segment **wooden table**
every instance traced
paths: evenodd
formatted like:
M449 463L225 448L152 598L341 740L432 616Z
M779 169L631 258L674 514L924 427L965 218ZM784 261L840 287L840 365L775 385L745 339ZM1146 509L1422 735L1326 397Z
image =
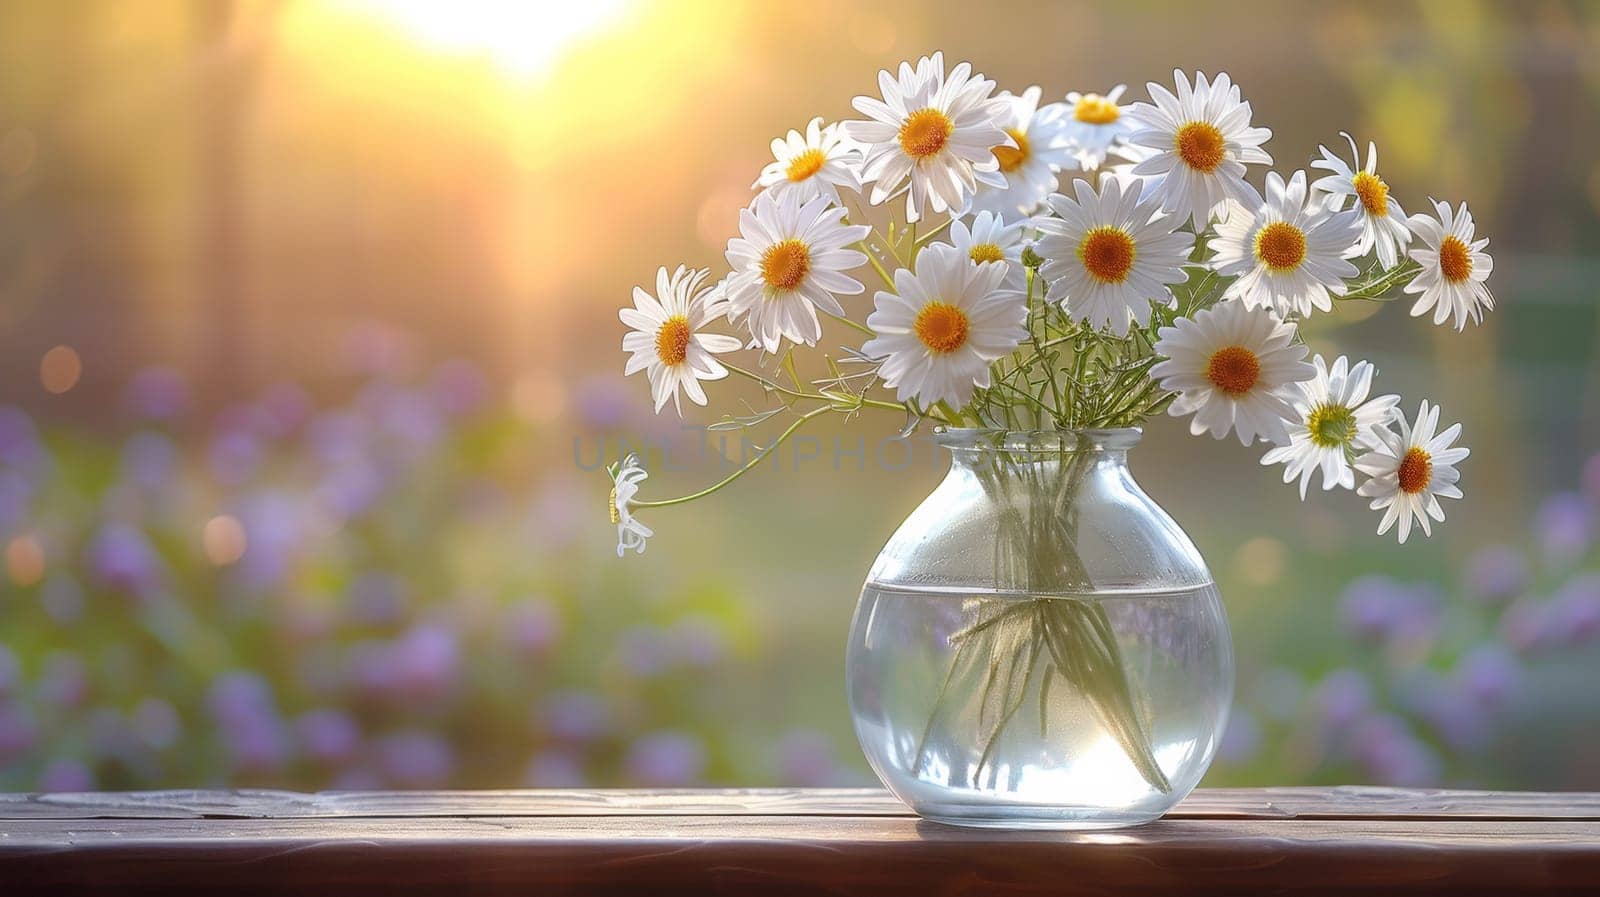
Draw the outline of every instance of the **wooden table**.
M297 890L320 894L725 894L1002 895L1357 894L1600 894L1600 794L1413 791L1374 788L1199 790L1165 819L1137 829L1088 833L987 832L922 822L883 792L868 790L546 791L327 793L189 791L0 796L0 894L115 892L254 894Z

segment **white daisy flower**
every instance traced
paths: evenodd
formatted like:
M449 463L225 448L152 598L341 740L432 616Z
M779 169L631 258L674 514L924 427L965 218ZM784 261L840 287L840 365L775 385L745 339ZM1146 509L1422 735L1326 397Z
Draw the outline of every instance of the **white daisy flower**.
M734 271L727 288L730 321L746 317L754 343L770 353L777 353L782 339L814 346L822 333L816 309L841 318L846 314L835 296L863 293L863 284L844 273L868 262L865 254L845 247L865 239L871 228L843 224L844 210L822 195L801 203L800 194L790 191L779 199L765 192L740 214L740 237L729 240L725 257Z
M1208 82L1204 73L1197 73L1193 87L1181 70L1174 71L1176 95L1152 81L1146 85L1154 103L1136 103L1124 112L1136 129L1128 137L1129 142L1157 150L1157 154L1135 166L1133 173L1142 176L1161 176L1157 188L1164 208L1182 218L1191 218L1196 232L1205 228L1212 212L1230 198L1252 209L1260 203L1259 193L1244 180L1245 164L1271 164L1271 157L1260 147L1271 135L1270 129L1250 127L1251 110L1225 72L1218 74L1214 82Z
M1350 143L1354 161L1348 164L1324 146L1318 146L1323 158L1311 162L1311 167L1332 172L1312 182L1311 188L1327 195L1326 207L1334 211L1342 211L1347 197L1353 197L1361 226L1360 239L1350 251L1350 257L1360 257L1375 248L1380 264L1386 270L1395 267L1411 236L1405 222L1406 216L1399 203L1390 196L1388 185L1376 174L1377 154L1375 143L1369 141L1367 164L1359 170L1360 154L1351 134L1340 132Z
M1288 483L1299 477L1300 496L1304 501L1313 472L1321 470L1323 490L1339 487L1354 489L1355 483L1351 460L1356 451L1372 450L1382 444L1376 432L1389 423L1400 400L1397 394L1368 398L1375 369L1369 362L1359 361L1352 367L1344 355L1337 358L1330 369L1322 355L1314 356L1315 378L1300 385L1301 394L1295 401L1296 416L1287 423L1289 445L1271 448L1261 459L1263 465L1285 463L1284 482Z
M631 514L631 505L639 487L639 483L648 478L648 474L643 467L637 455L631 454L609 470L613 480L613 486L609 498L609 514L611 523L617 526L618 540L617 554L620 559L630 548L641 554L645 551L646 540L654 535L653 530Z
M989 387L992 362L1014 350L1026 336L1027 304L1022 294L1001 288L1006 269L994 263L973 264L967 255L950 245L934 243L918 254L915 273L902 268L895 272L896 293L880 291L875 294L875 309L866 322L877 335L862 346L864 355L882 360L880 370L886 386L896 388L899 402L914 398L926 407L944 400L959 408L969 402L976 387Z
M1346 289L1345 278L1357 276L1359 269L1344 257L1357 240L1361 229L1354 212L1335 212L1308 201L1305 172L1297 171L1286 184L1276 172L1267 173L1267 198L1251 210L1238 208L1217 226L1212 263L1219 274L1239 277L1225 290L1224 298L1240 298L1247 306L1271 308L1281 317L1309 315L1313 309L1332 310L1332 295L1342 295Z
M1359 495L1372 498L1371 510L1386 510L1376 533L1382 535L1399 521L1399 542L1404 544L1409 534L1413 518L1420 524L1425 535L1432 535L1428 517L1443 523L1445 516L1438 498L1462 498L1458 485L1459 473L1454 466L1471 454L1469 448L1452 446L1462 430L1459 423L1437 433L1439 409L1423 399L1414 426L1398 416L1399 434L1383 427L1376 431L1381 443L1374 450L1356 459L1355 467L1370 478L1358 490Z
M1413 215L1409 220L1410 227L1424 245L1411 249L1409 255L1423 267L1403 291L1422 294L1411 310L1413 317L1425 314L1430 308L1434 308L1433 324L1442 324L1453 315L1455 330L1464 330L1467 320L1479 323L1483 311L1494 309L1494 297L1485 284L1493 268L1492 258L1484 251L1489 239L1474 240L1475 224L1465 202L1453 213L1448 203L1433 201L1439 219L1423 214Z
M1080 168L1087 171L1096 170L1104 163L1108 152L1115 146L1122 144L1135 128L1133 122L1124 115L1118 101L1126 89L1126 85L1118 84L1105 94L1070 92L1066 95L1066 103L1070 108L1070 117L1065 128L1069 147Z
M1002 287L1021 291L1026 290L1026 271L1021 256L1027 244L1023 233L1033 222L1025 220L1007 224L996 214L986 211L975 214L970 226L962 219L953 220L950 227L950 242L955 248L979 264L998 262L1003 263L1007 272Z
M885 202L910 177L906 208L906 221L919 221L925 208L956 214L963 212L981 180L996 187L1005 185L993 147L1015 145L1004 129L1010 110L1010 101L991 96L995 83L973 73L970 63L960 63L946 77L942 52L919 60L915 69L903 61L896 76L882 70L878 78L882 99L858 95L852 105L870 120L844 122L845 134L867 147L861 179L875 182L869 200L875 205Z
M625 367L625 376L644 370L650 382L657 414L670 398L681 416L680 388L695 403L704 407L708 399L699 381L724 379L729 373L712 355L740 349L740 339L730 336L699 331L723 311L713 299L715 287L705 287L709 269L691 271L680 265L670 276L664 266L658 270L655 297L636 285L633 291L634 308L622 308L618 318L632 330L623 337L622 349L632 354Z
M771 146L775 160L764 168L752 188L760 188L779 196L789 192L796 192L804 202L826 194L835 204L843 205L838 189L842 187L860 194L862 187L858 174L862 153L856 143L847 137L837 123L823 127L821 117L810 120L803 136L799 131L790 130L786 138L774 138Z
M1057 193L1046 201L1058 218L1042 218L1036 223L1042 235L1034 251L1045 259L1039 273L1049 283L1048 298L1062 303L1070 318L1108 327L1119 336L1127 335L1130 323L1147 324L1152 304L1169 304L1173 298L1168 286L1188 279L1183 269L1193 246L1194 236L1175 230L1184 220L1161 214L1157 197L1141 202L1137 190L1127 191L1117 179L1104 180L1099 195L1082 178L1073 182L1076 200Z
M1233 430L1242 444L1247 446L1260 437L1279 444L1289 441L1284 421L1294 417L1295 383L1315 377L1315 368L1302 360L1307 352L1306 345L1294 343L1295 327L1274 317L1270 311L1250 308L1239 302L1224 302L1160 329L1154 349L1167 358L1150 369L1151 376L1160 381L1163 389L1179 393L1168 410L1173 416L1194 415L1190 428L1192 435L1208 433L1220 440Z
M1066 145L1067 107L1058 103L1040 107L1041 88L1029 87L1020 97L1003 91L998 97L1009 104L1009 112L1001 123L1011 142L993 147L992 151L1005 185L996 187L981 183L970 205L970 211L991 211L1006 221L1019 221L1034 213L1046 197L1057 188L1056 172L1074 165L1074 160Z

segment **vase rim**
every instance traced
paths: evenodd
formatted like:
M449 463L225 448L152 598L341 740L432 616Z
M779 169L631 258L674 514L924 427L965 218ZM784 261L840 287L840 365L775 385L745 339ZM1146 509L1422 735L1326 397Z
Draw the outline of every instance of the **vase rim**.
M940 426L934 429L935 442L940 446L953 451L1063 452L1106 451L1125 451L1140 442L1143 430L1139 427L1030 430L1026 429L966 428Z

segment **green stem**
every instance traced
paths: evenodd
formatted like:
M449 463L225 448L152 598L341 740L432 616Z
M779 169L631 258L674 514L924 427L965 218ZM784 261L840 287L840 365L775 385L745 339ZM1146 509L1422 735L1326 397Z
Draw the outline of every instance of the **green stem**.
M833 409L825 405L802 415L783 431L775 441L759 453L755 458L720 481L697 492L675 498L649 501L634 501L630 503L632 507L655 508L666 507L684 503L708 496L731 484L753 469L769 456L802 426L810 420Z

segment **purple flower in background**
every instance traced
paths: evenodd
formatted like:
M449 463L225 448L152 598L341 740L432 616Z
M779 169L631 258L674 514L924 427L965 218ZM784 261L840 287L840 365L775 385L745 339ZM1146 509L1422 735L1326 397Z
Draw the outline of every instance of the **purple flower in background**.
M317 416L310 424L306 437L312 455L328 468L340 468L348 465L366 463L368 450L363 421L349 411L328 411Z
M685 666L701 668L711 667L723 661L727 654L727 643L722 627L715 619L704 616L691 616L674 624L668 634L674 659Z
M1498 627L1500 636L1514 650L1523 654L1534 653L1548 646L1551 639L1548 604L1544 600L1525 595L1511 604L1501 616Z
M777 763L779 776L782 784L804 787L816 787L837 783L839 767L831 740L816 730L802 729L788 732L777 745Z
M1373 702L1371 685L1364 674L1355 669L1345 668L1330 672L1317 686L1314 698L1319 717L1325 729L1331 732L1337 732L1346 728L1371 710Z
M248 480L260 466L263 453L262 448L256 437L243 428L234 429L229 428L218 434L212 441L208 450L208 464L212 474L223 485L238 485Z
M1407 589L1388 576L1373 574L1354 579L1345 589L1339 601L1340 614L1345 627L1353 634L1369 641L1383 641L1391 635L1402 612L1402 605L1410 599Z
M573 752L561 749L552 749L537 753L530 759L524 772L523 781L526 786L540 788L577 788L587 785L587 778L581 756Z
M698 783L703 775L707 764L706 750L702 742L691 734L675 731L662 731L640 737L631 745L624 762L624 775L630 783L647 787L681 787Z
M1399 703L1422 721L1448 745L1459 751L1476 751L1489 742L1491 734L1490 719L1483 706L1463 689L1459 681L1442 677L1431 669L1419 668L1402 673L1393 684Z
M261 421L265 435L274 440L281 440L290 436L307 422L314 410L310 396L299 385L288 383L277 383L268 388L260 401Z
M464 417L482 409L489 396L489 386L487 378L477 365L465 360L452 360L439 365L432 378L431 389L437 406L446 414L453 417Z
M133 377L123 393L123 403L138 420L170 421L179 417L185 410L189 401L188 385L180 374L170 368L152 367L144 370Z
M336 709L322 708L305 713L297 719L294 726L297 739L305 756L319 763L332 766L344 764L355 758L361 748L362 736L359 727L349 715Z
M1497 708L1504 704L1518 685L1521 675L1520 666L1515 658L1501 646L1491 643L1486 643L1476 647L1458 663L1455 673L1456 680L1464 694L1485 708Z
M113 522L104 526L88 548L88 566L96 583L102 587L137 598L146 598L159 587L164 576L162 563L143 533L135 527L124 523Z
M1520 596L1529 585L1530 579L1527 563L1522 554L1506 546L1491 546L1477 552L1468 563L1467 581L1470 594L1481 603L1491 606L1502 606Z
M674 660L672 647L665 635L658 627L648 624L638 624L628 628L619 636L616 653L621 665L634 675L643 678L650 678L664 673Z
M177 712L169 702L160 698L145 698L133 710L131 721L134 734L146 749L153 751L161 751L176 745L182 733L182 722Z
M1546 557L1554 564L1561 566L1573 563L1585 555L1593 543L1595 524L1595 511L1593 506L1580 495L1573 493L1559 493L1546 499L1536 515L1535 528Z
M0 463L29 473L40 465L44 458L44 451L33 420L22 410L13 406L0 407Z
M34 493L34 485L28 477L19 471L7 468L0 468L0 530L9 530L19 525L27 518Z
M1360 723L1352 733L1351 742L1354 755L1380 783L1405 787L1423 787L1435 785L1442 774L1441 765L1433 751L1415 737L1403 720L1388 714L1369 717Z
M292 753L292 745L285 725L278 714L270 685L257 674L243 672L234 672L220 677L214 681L207 698L209 708L236 764L245 771L261 773L278 771L287 763Z
M595 695L578 691L557 691L549 694L545 701L545 709L542 715L544 729L554 738L571 741L585 741L601 737L611 732L613 724L611 713L605 703Z
M431 700L443 696L455 685L459 663L459 651L456 633L439 624L421 624L409 630L391 644L388 659L394 666L395 684L408 700Z
M369 571L362 574L351 584L346 598L351 621L361 626L389 626L398 623L404 616L408 600L408 592L405 582L395 575L381 571Z
M4 701L17 696L22 681L20 664L14 652L4 644L0 642L0 701Z
M504 630L514 650L521 654L532 656L541 655L558 642L562 634L563 626L559 610L550 600L540 597L529 597L516 603L507 609Z
M161 433L146 430L136 433L128 439L124 446L121 457L122 478L141 491L147 493L158 493L168 486L178 468L180 460L178 448L172 440Z
M252 495L239 507L238 516L247 537L247 549L234 568L234 574L247 589L259 591L275 588L284 582L293 566L302 534L307 526L294 501L288 494L274 490L263 490Z
M35 687L35 694L40 701L49 706L66 709L79 707L87 700L90 690L90 680L89 673L82 661L74 654L66 651L56 651L47 658L39 675Z
M94 790L96 782L93 772L81 762L71 759L58 759L53 761L41 772L38 782L38 790L45 793L82 792Z
M1572 646L1582 645L1600 634L1600 573L1586 573L1574 578L1561 587L1547 608L1546 631L1552 640Z
M577 420L582 432L613 430L625 423L633 406L631 394L617 377L597 376L584 379L575 390L574 403Z
M450 745L439 737L423 731L406 731L384 737L377 745L378 762L387 779L403 787L414 788L434 788L446 786L454 773L456 764L454 753Z
M1263 738L1263 734L1259 723L1254 716L1242 708L1234 709L1230 716L1228 725L1218 745L1218 757L1222 762L1232 765L1240 765L1251 762L1259 754Z
M38 726L31 712L23 705L13 700L0 701L0 767L25 754L34 747L39 734Z

